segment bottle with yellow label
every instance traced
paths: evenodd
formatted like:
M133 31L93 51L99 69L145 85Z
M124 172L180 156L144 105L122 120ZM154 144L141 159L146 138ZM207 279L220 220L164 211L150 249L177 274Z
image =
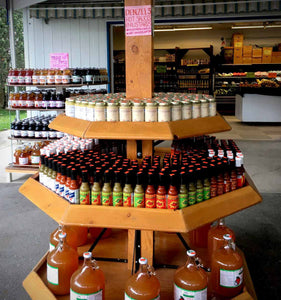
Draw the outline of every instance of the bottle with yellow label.
M119 171L116 171L115 174L115 180L113 190L113 206L123 206L123 190L121 184L121 175Z
M102 190L102 205L105 206L112 206L112 194L111 181L111 177L109 171L107 170L104 174L104 184Z
M130 173L128 170L126 173L125 171L125 185L123 189L123 206L129 207L133 206L134 193L131 182Z
M91 204L90 203L90 189L88 181L88 171L86 170L82 170L82 183L80 187L80 204L85 205Z
M99 171L95 171L94 176L94 182L91 191L91 204L94 205L101 205L101 192L100 177L100 173Z
M137 174L136 180L137 179L136 185L134 191L134 207L143 208L144 206L144 190L142 185L143 181L142 174L143 173L139 172Z

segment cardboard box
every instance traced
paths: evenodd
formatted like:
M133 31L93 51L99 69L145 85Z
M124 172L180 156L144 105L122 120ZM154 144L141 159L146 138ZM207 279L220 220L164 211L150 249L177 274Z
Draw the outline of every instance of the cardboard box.
M233 64L242 64L243 63L243 59L241 55L241 57L237 56L237 57L234 56L233 60Z
M232 39L231 45L234 47L241 47L242 49L243 45L243 41L244 37L243 34L242 34L236 33L238 34L233 34Z
M252 51L252 57L255 58L261 58L262 56L262 50L263 52L262 48L254 48Z
M262 63L265 64L273 63L272 62L272 56L270 55L271 56L263 55L262 59Z
M247 57L243 56L243 60L242 58L243 64L252 64L252 57L245 56Z
M252 57L253 47L251 46L243 46L243 56L246 57Z
M241 47L234 47L234 51L233 62L235 64L242 64L243 62L243 54L242 56L243 52L243 48Z
M262 62L262 58L260 57L253 57L252 60L252 64L261 64Z
M272 62L271 60L272 63L281 64L281 52L274 52L272 54ZM278 54L277 56L275 53L279 53ZM280 56L279 54L280 53Z
M272 47L263 47L263 56L271 56L272 54Z

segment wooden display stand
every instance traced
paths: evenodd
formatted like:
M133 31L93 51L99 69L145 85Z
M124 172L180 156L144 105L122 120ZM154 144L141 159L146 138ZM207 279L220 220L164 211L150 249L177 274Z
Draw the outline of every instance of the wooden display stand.
M217 219L231 214L253 205L261 202L261 197L248 177L246 187L180 210L163 210L140 208L89 206L72 205L39 183L33 176L20 188L20 192L51 217L58 222L66 225L77 225L91 227L121 228L129 229L126 238L128 264L102 262L100 264L110 285L106 290L106 299L123 299L123 289L131 267L134 261L134 253L136 230L141 230L140 244L141 250L141 256L145 256L151 265L159 255L154 255L155 237L163 232L180 232L185 233ZM197 119L172 122L157 123L133 122L93 122L66 117L65 115L59 115L48 127L83 138L116 139L127 140L127 156L131 159L137 159L137 140L142 140L142 156L154 154L153 140L169 140L185 138L199 135L230 130L231 128L220 115ZM151 98L153 87L153 37L149 36L126 36L126 94L128 99L137 98ZM25 280L23 285L33 299L69 299L69 296L60 297L56 298L46 287L46 254ZM161 299L172 299L172 276L169 269L159 269L159 275L163 289L161 293ZM152 0L125 0L125 6L152 5ZM254 299L246 291L234 299ZM166 242L167 247L169 251L170 243ZM171 276L160 276L165 273ZM159 248L155 247L155 252Z

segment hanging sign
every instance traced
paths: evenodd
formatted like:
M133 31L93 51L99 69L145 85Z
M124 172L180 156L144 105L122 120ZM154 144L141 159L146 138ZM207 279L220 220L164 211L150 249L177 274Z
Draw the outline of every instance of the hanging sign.
M67 53L51 53L50 56L50 68L55 69L65 69L69 68L69 54Z
M143 5L141 6L126 6L125 9L125 24L126 36L147 36L152 34L151 9L151 5Z

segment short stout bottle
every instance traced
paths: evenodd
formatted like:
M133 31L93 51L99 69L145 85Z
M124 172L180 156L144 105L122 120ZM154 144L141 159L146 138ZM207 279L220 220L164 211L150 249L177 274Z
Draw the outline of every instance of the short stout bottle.
M66 241L67 234L64 232L59 233L59 245L47 255L47 281L49 289L56 295L65 295L69 293L70 289L70 280L73 273L77 270L78 266L78 256L77 251L70 247Z
M148 266L146 258L143 257L139 259L140 266L139 271L128 279L126 284L125 293L125 300L160 300L160 285L159 281L155 275L154 271L152 267Z
M187 250L187 261L184 266L178 268L175 273L174 278L174 300L179 300L179 299L183 300L187 299L202 300L207 300L207 275L205 271L201 267L197 265L195 260L196 252L193 250Z

